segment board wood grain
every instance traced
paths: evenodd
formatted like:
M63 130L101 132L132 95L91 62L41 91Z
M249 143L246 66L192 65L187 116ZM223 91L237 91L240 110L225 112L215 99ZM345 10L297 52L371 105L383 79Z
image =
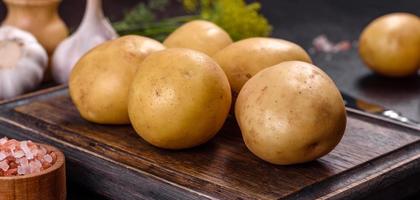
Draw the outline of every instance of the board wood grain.
M204 145L193 149L174 151L158 149L148 144L138 136L130 126L108 126L91 123L81 118L71 101L66 88L59 88L48 92L6 103L0 106L0 129L5 135L25 138L50 143L59 147L65 152L68 159L69 177L86 187L110 198L119 199L154 198L177 199L272 199L339 198L362 197L366 194L357 191L371 192L382 189L388 185L418 173L420 169L420 135L415 131L349 112L347 128L344 138L334 151L322 158L309 163L289 166L276 166L262 161L249 152L243 142L234 118L229 118L222 129L214 139Z

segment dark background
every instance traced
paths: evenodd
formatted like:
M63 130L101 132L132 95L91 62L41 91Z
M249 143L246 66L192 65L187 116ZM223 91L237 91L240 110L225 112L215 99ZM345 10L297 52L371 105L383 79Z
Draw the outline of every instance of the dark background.
M357 41L361 31L371 20L382 15L393 12L409 12L420 16L420 0L402 0L398 1L380 0L280 0L262 0L262 12L274 27L272 36L293 41L301 45L308 50L312 45L312 39L318 35L325 34L332 40L336 42L343 40ZM399 79L384 78L373 74L365 68L357 53L357 48L353 48L349 51L333 55L319 54L312 54L313 61L331 76L341 90L354 96L377 103L402 112L405 115L420 121L420 75ZM73 30L80 23L84 10L85 0L64 0L60 7L60 14L68 26ZM131 0L104 0L104 6L105 14L113 21L120 19L126 11L141 1ZM81 199L80 195L89 193L76 186L70 186L71 199ZM3 3L0 3L0 21L4 18L6 13ZM171 8L164 12L170 14L177 9ZM94 199L88 195L87 199Z

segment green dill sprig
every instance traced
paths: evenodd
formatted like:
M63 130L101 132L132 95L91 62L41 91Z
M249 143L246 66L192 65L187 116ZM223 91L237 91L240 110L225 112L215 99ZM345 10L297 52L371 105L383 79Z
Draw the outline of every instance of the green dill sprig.
M133 34L137 34L157 39L161 41L178 27L184 23L196 19L202 19L211 21L220 26L228 32L234 40L239 40L244 38L260 36L268 36L271 32L272 28L265 17L259 13L260 7L259 3L246 4L244 0L182 0L182 4L186 12L191 15L179 16L157 20L156 13L165 10L169 4L169 0L150 0L147 4L141 3L125 15L124 20L114 23L113 26L120 35Z

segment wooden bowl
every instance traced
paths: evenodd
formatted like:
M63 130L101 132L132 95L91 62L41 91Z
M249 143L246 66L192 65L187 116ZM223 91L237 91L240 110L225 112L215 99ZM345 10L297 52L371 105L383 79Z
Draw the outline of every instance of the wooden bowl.
M47 150L55 152L57 156L56 162L50 167L43 171L36 173L20 176L0 177L0 200L66 200L66 187L65 164L65 159L64 155L61 151L54 147L48 145L42 144L37 144L46 148Z

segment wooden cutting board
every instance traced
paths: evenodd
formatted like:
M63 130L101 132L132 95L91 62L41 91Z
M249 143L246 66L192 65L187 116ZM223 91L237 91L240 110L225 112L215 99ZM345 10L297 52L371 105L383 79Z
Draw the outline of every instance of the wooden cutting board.
M415 178L420 174L420 133L415 131L363 116L348 111L348 123L344 138L334 151L322 158L309 163L290 166L276 166L262 161L249 152L243 143L239 130L233 118L229 117L223 128L215 138L206 144L189 150L171 151L156 148L148 144L137 135L130 126L107 126L90 123L82 119L69 98L67 88L59 87L4 103L0 107L0 134L19 139L31 139L38 142L48 143L62 149L67 157L68 178L100 194L113 199L136 199L145 198L168 199L295 199L330 198L339 199L362 198L375 193L380 196L387 188L403 181Z

